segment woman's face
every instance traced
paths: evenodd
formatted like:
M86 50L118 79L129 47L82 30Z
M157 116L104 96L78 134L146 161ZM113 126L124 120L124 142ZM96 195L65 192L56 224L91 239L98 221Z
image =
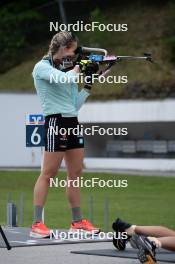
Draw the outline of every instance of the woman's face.
M53 57L54 62L60 64L64 58L70 58L75 56L75 51L77 48L77 42L72 42L70 47L69 48L67 47L60 47L58 51L56 51L58 52L54 54Z

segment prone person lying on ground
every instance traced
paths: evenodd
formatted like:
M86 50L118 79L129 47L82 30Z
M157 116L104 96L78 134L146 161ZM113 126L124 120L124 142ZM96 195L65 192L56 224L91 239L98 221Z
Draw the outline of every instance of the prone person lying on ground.
M112 225L112 227L116 234L116 236L114 235L113 239L113 243L115 247L119 250L125 250L127 242L130 242L131 246L140 250L138 252L138 257L141 263L145 263L152 264L156 263L156 249L159 248L163 248L168 250L175 251L175 231L163 226L141 226L133 225L129 223L125 222L119 218L115 220L115 221ZM127 236L126 239L122 239L124 238L118 234L124 233L122 232L126 232Z

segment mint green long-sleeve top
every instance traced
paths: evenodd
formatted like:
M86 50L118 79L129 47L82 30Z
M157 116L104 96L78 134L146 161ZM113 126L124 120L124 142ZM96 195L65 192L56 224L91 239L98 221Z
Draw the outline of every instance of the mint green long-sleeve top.
M42 59L35 65L32 74L34 79L34 83L37 93L39 96L44 116L55 114L62 114L62 116L69 117L76 116L78 115L78 111L81 107L90 93L87 90L83 89L79 92L77 82L76 84L75 79L79 76L73 69L65 73L53 67L48 60L44 60ZM63 80L68 80L67 82L63 83Z

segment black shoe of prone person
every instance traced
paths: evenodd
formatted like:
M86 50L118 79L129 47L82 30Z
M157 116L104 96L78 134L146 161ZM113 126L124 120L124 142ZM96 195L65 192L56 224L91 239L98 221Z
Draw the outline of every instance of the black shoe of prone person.
M146 237L135 234L134 234L131 239L130 242L132 247L133 246L134 248L138 248L138 258L141 263L146 264L153 264L157 263L156 260L156 247L155 243L151 241Z
M130 228L131 226L131 224L130 224L126 222L125 222L119 218L118 217L114 223L113 221L112 227L115 232L114 231L113 239L113 243L114 247L118 249L120 251L121 251L125 250L127 242L130 240L131 236L127 235L126 233L126 229ZM121 235L125 233L125 236ZM126 238L123 238L124 237Z

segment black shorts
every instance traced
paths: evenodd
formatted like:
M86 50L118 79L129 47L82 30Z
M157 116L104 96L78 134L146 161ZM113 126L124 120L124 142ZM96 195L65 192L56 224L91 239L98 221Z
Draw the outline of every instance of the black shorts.
M78 121L77 117L62 117L61 114L54 114L45 117L44 133L45 151L52 152L65 151L71 149L80 148L84 148L84 140L83 136L79 133L78 135L77 131L73 132L72 128L76 128L80 125Z

